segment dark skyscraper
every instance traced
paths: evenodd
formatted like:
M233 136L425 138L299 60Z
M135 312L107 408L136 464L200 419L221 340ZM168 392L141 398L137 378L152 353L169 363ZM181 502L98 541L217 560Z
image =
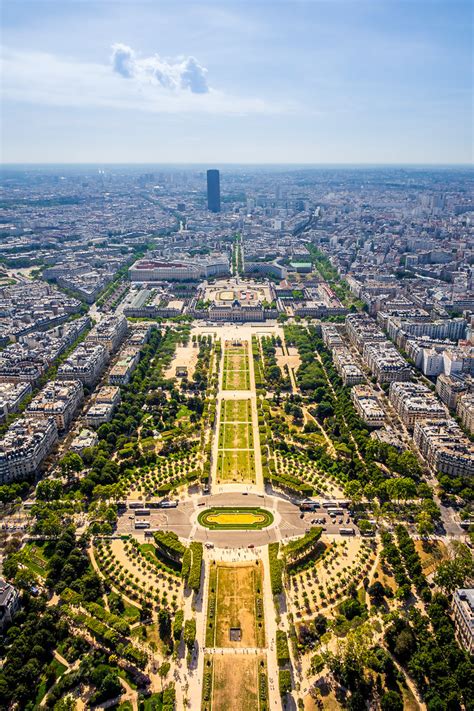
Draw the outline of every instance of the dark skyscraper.
M208 209L213 212L220 212L221 208L220 197L220 179L219 170L213 169L207 171L207 193Z

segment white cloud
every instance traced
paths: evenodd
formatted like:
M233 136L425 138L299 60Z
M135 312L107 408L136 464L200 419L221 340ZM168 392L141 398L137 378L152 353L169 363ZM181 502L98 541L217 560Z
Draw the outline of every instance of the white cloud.
M126 78L131 78L135 72L135 54L132 49L125 45L117 43L112 46L112 56L111 58L113 70L118 74Z
M172 62L162 59L156 55L140 59L133 50L125 45L114 45L110 64L93 63L67 59L46 53L2 48L2 92L4 100L9 100L61 107L125 109L155 113L203 113L237 115L286 113L295 109L290 105L277 105L258 98L234 96L207 86L207 71L193 57L181 58Z
M207 80L207 69L199 64L194 57L181 58L171 61L162 58L157 54L144 58L139 58L134 50L126 45L118 43L112 46L111 64L114 72L127 79L132 79L138 82L161 86L166 89L175 91L188 90L196 94L204 94L210 91Z
M206 93L209 91L207 83L207 69L203 68L193 57L189 57L186 61L181 76L181 83L184 88L189 88L194 93Z

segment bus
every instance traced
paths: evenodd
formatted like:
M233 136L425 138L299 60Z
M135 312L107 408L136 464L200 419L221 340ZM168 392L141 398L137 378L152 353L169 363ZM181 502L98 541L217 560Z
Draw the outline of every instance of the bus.
M135 515L136 516L150 516L150 510L148 509L138 509L134 511Z
M316 502L310 500L308 501L302 501L299 507L300 511L313 511L319 508L320 508L320 503Z
M326 501L322 503L322 507L330 509L335 508L348 508L349 502L350 501L344 500L335 500L331 501Z
M160 503L160 508L175 508L178 506L178 502L176 501L164 501Z
M144 521L138 521L136 522L135 523L135 529L146 529L150 528L150 522Z
M342 516L344 514L343 509L339 508L331 508L327 510L327 513L332 517L338 516Z
M342 535L355 535L355 532L353 528L340 528L338 532Z
M144 506L143 502L138 501L136 502L130 502L128 505L130 509L142 509Z

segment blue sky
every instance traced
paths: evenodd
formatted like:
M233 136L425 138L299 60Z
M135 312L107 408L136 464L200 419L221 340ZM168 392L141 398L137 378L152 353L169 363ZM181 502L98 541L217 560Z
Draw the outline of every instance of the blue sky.
M3 0L1 41L3 62L1 147L3 162L305 163L469 163L472 158L472 3L458 0L276 0L162 2L157 0Z

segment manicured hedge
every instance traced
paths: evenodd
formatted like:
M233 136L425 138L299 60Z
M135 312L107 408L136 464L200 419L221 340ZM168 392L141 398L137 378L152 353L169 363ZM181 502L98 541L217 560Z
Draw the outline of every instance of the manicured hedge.
M178 610L175 615L173 622L173 637L176 641L180 640L182 634L184 618L184 614L183 610Z
M314 487L306 483L303 483L298 479L287 473L281 473L277 474L272 472L270 478L272 485L290 492L295 492L305 497L312 496L314 493Z
M282 593L283 589L283 579L284 562L278 559L279 543L270 543L268 548L269 548L270 573L271 581L271 587L273 595L278 595Z
M277 661L279 666L283 666L289 663L290 659L289 649L287 636L285 632L281 630L277 630L276 635L276 645Z
M199 591L201 583L201 573L203 554L203 543L193 542L190 546L192 560L187 582L189 587L197 593Z
M192 558L191 549L187 548L183 556L182 561L182 568L181 572L184 579L186 580L188 579L191 566Z
M308 533L301 537L289 543L283 547L282 551L285 556L291 560L294 561L299 559L312 550L319 540L322 532L322 527L312 527Z
M124 619L119 616L109 612L97 603L84 603L84 607L89 613L103 622L124 636L128 636L130 633L130 626Z
M184 628L184 641L189 651L193 649L196 637L196 622L195 618L185 621Z
M279 670L279 691L281 696L283 696L291 691L292 685L291 678L291 674L289 670Z
M176 533L169 531L157 531L153 533L153 535L156 545L161 552L172 560L180 562L187 548L180 542Z

